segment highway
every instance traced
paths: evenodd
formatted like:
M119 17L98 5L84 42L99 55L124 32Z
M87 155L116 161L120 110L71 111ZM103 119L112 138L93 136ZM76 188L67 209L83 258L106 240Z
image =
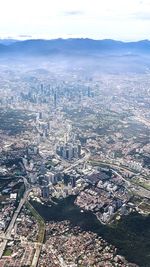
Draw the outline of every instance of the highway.
M90 156L90 152L87 152L83 158L79 159L74 163L70 166L63 170L63 172L66 172L77 166L78 166L78 164L82 163L88 160Z
M12 230L14 226L16 220L23 206L26 201L31 190L32 189L27 189L29 190L25 191L24 195L19 204L15 212L14 213L9 225L5 233L4 234L4 239L0 247L0 259L1 259L6 247L7 243L10 238Z
M150 199L150 191L140 186L135 185L134 183L124 178L119 172L119 170L122 171L129 171L129 169L127 169L121 166L116 166L118 165L112 164L107 162L95 161L96 163L103 164L108 166L112 169L113 173L120 177L126 184L128 188L126 189L130 189L133 193L138 195L142 197L145 197ZM83 162L88 160L90 156L90 154L88 151L85 156L81 159L78 160L70 166L63 170L65 171L62 172L66 172L77 166L79 165L77 164L83 163ZM130 173L131 171L134 176L136 174L130 170ZM94 160L93 161L94 163Z
M35 243L36 249L32 262L31 267L36 267L37 266L40 254L41 253L42 245L41 243Z
M115 170L112 169L112 172L122 179L125 183L127 183L128 186L131 186L131 182L130 182L124 178L123 177L122 175Z
M144 124L148 127L150 127L150 121L142 117L138 116L137 115L135 119Z
M146 189L139 185L134 184L134 182L128 180L123 177L122 176L119 172L119 170L122 171L122 170L124 171L128 171L130 170L123 167L119 166L106 162L99 161L95 160L95 161L96 164L100 164L105 165L110 167L110 169L123 180L125 181L129 188L135 195L140 195L138 196L150 199L150 191L147 189ZM90 161L94 163L94 160L92 160ZM131 171L129 172L131 172L135 175L136 174Z

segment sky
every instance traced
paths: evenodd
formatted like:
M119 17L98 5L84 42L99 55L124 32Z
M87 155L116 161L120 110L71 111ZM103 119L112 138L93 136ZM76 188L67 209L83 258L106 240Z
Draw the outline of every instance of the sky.
M146 39L150 39L150 0L0 0L0 38L16 38L20 39L43 38L47 39L60 38L73 38L77 37L99 39L111 39L127 41L134 41Z

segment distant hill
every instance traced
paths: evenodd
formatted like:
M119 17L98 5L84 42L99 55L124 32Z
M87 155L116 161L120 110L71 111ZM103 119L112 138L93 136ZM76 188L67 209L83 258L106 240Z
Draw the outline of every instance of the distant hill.
M14 39L8 38L6 39L0 39L0 44L7 45L9 45L13 43L18 42L19 41Z
M150 41L146 40L135 42L124 42L107 39L105 40L81 39L76 39L70 38L72 39L65 39L43 40L34 40L18 41L11 39L0 40L0 55L5 54L32 55L41 56L62 54L63 55L83 55L104 54L137 54L146 53L146 54L150 52Z

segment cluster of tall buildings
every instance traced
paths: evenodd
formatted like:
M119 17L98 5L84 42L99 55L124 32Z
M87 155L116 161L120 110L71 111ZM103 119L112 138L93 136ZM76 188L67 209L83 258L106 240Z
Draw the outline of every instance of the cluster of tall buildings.
M35 86L35 83L33 87L32 85L29 90L26 92L22 92L21 91L20 98L23 102L28 102L36 104L42 104L51 103L54 108L56 109L57 107L57 95L58 97L57 91L57 87L55 86L46 85L40 84L42 85L36 84ZM38 91L37 89L38 87Z
M67 160L71 160L75 158L80 158L81 154L81 145L80 141L78 141L74 143L61 143L57 146L56 151L58 155L62 157L62 158Z
M74 190L76 186L76 178L77 177L64 174L60 174L60 175L50 172L46 173L48 174L42 175L40 176L38 180L39 180L39 183L41 191L41 196L43 199L47 199L51 196L59 198L60 197L65 197L71 194L72 194L72 190ZM57 186L58 184L59 182L59 186Z
M57 182L57 178L53 173L49 172L48 176L47 173L46 175L43 169L43 176L42 174L39 178L39 182L41 189L41 194L43 198L49 198L49 196L51 191L50 187L51 189L50 185L58 183Z

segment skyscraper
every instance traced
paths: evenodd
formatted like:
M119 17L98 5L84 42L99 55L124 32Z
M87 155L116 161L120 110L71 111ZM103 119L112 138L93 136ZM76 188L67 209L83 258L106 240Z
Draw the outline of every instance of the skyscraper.
M49 196L49 189L48 180L47 182L46 177L42 182L43 187L42 185L41 189L42 197L44 198L48 198Z
M46 186L42 186L41 190L42 192L42 197L45 198L49 198L49 186L48 185Z
M90 87L88 87L88 97L92 96L91 95L90 91Z
M54 96L54 107L56 110L57 104L57 96L55 91Z

